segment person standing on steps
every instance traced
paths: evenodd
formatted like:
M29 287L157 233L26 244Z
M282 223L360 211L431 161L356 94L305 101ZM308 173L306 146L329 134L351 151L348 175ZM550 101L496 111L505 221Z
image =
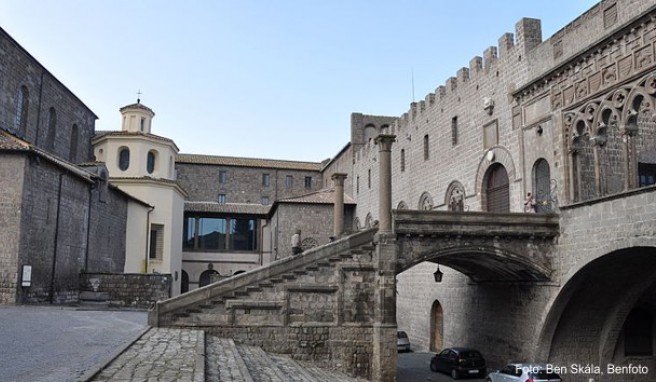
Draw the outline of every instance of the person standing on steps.
M303 252L302 248L301 247L301 230L297 229L291 239L292 253L294 256L299 254Z

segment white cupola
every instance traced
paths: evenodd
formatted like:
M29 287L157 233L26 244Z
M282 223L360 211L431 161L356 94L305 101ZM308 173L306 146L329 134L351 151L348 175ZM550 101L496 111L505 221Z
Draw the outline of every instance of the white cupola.
M138 98L137 103L125 106L120 109L122 116L122 131L142 133L147 134L151 134L151 123L155 113L149 108L140 103Z

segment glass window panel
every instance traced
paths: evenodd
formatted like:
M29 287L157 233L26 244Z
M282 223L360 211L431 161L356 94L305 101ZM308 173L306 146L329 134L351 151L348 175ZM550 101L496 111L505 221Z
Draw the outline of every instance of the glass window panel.
M198 229L198 235L199 249L208 250L220 250L225 249L226 235L227 224L226 219L216 218L199 218Z
M188 217L184 219L183 238L183 249L194 249L195 245L195 223L196 219L193 217Z
M252 251L257 249L257 236L256 221L253 219L231 219L231 241L230 249L240 251Z

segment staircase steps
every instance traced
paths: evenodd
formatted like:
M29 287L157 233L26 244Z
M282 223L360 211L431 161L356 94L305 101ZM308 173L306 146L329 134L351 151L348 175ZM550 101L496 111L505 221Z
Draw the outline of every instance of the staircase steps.
M285 382L289 381L288 377L277 366L261 348L253 346L239 345L237 348L254 382Z
M206 350L205 371L206 381L223 381L246 382L254 382L242 358L237 349L237 347L232 339L220 338L212 336L206 336Z

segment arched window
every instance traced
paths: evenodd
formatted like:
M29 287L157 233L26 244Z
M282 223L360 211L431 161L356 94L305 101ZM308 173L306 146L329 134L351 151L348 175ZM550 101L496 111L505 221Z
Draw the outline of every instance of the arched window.
M407 204L403 201L400 201L397 206L397 210L407 210L408 208Z
M458 212L465 210L464 202L465 196L465 192L464 187L461 183L457 181L453 181L447 189L446 197L445 202L448 206L448 210Z
M77 124L73 124L71 131L70 147L69 156L69 161L75 163L77 158L78 144L78 138L79 130Z
M26 86L21 86L17 92L16 101L16 106L15 121L14 128L16 133L21 136L26 136L26 131L28 114L29 104L29 94L28 90Z
M506 169L500 164L496 163L489 168L487 172L485 185L486 205L488 212L509 212L509 181Z
M46 139L46 147L52 150L55 146L56 131L57 115L56 111L54 107L50 107L49 111L48 124L48 129Z
M147 171L150 175L154 172L156 164L156 152L152 150L148 152L147 157Z
M548 163L545 159L538 159L533 166L533 195L535 195L537 205L536 206L536 212L541 213L549 212L552 210L551 201L551 190L550 167Z
M121 147L119 150L119 161L118 165L119 167L122 171L126 171L129 167L130 161L130 152L128 148L126 147Z
M417 210L422 210L429 211L433 209L434 203L432 197L429 192L424 192L420 197Z

